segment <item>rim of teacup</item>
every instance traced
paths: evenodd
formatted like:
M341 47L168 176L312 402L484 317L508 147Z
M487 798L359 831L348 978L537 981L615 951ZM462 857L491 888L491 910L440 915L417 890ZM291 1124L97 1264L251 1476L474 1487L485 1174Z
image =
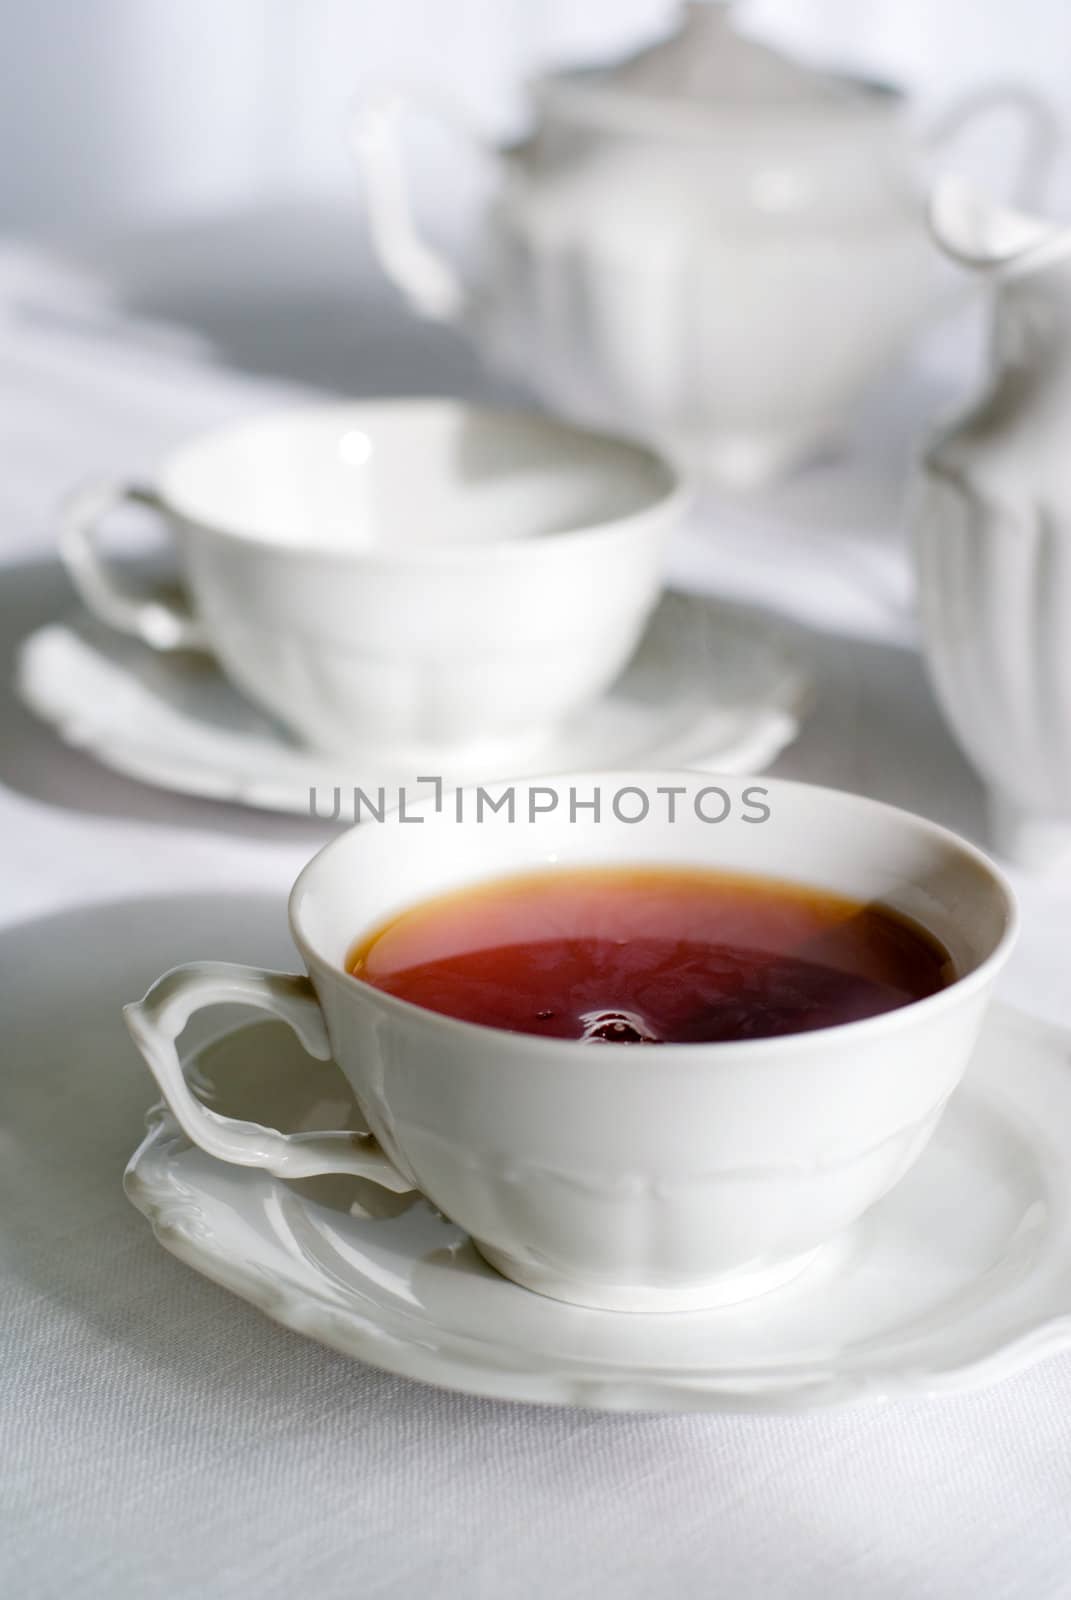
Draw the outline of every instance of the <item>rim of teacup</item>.
M991 951L977 965L936 992L874 1016L795 1033L738 1040L673 1042L673 1061L697 1060L702 1054L708 1067L710 1054L781 1057L813 1050L814 1041L849 1034L862 1040L873 1035L909 1027L921 1017L933 1017L994 980L1011 955L1020 930L1020 913L1016 895L1006 875L990 856L955 831L907 809L852 791L790 779L732 775L733 785L761 784L765 788L856 802L874 815L908 823L960 855L987 878L1000 900L1003 928ZM509 1055L574 1052L578 1060L591 1058L592 1048L588 1041L536 1035L457 1018L415 1004L362 981L316 948L300 927L301 903L330 858L351 847L350 840L373 825L358 822L322 847L298 874L288 898L288 920L292 937L310 972L317 971L354 989L386 1013L416 1019L432 1030L461 1030L463 1036L491 1036L510 1041ZM690 769L672 771L560 773L514 781L518 784L585 786L593 783L694 781L713 782L719 775ZM434 797L405 805L407 817L434 810ZM622 1049L620 1053L644 1061L648 1052ZM462 786L471 795L478 786Z
M198 434L168 454L157 469L156 488L167 509L204 533L251 546L280 557L317 558L365 566L443 568L531 561L554 550L608 542L647 521L668 522L683 515L694 494L687 473L649 441L602 430L519 406L495 406L433 394L358 398L288 407L262 413ZM651 494L627 512L599 521L585 522L555 530L551 535L473 544L362 549L270 536L236 519L215 518L196 497L182 491L178 481L201 454L237 446L261 429L351 419L355 427L374 411L413 415L437 413L520 422L546 434L569 437L576 443L611 450L645 467L652 477Z

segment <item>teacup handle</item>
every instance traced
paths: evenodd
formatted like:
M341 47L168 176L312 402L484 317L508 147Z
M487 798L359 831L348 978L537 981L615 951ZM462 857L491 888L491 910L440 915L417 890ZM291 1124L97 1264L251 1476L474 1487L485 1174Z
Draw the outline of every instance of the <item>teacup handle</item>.
M126 502L146 506L166 516L166 511L155 492L144 486L114 482L97 482L75 491L61 507L59 539L60 555L78 593L91 612L119 631L137 637L155 650L206 649L207 637L203 626L188 609L159 600L143 600L129 593L116 579L95 541L99 525L110 512Z
M326 1061L332 1054L324 1019L314 990L307 977L218 962L196 962L170 970L155 982L142 1001L124 1007L124 1018L174 1117L191 1141L214 1157L237 1165L262 1168L283 1179L340 1173L363 1177L397 1193L409 1192L413 1187L382 1151L371 1134L337 1131L285 1134L257 1123L224 1116L205 1106L189 1089L175 1043L193 1013L212 1004L239 1003L269 1012L287 1022L309 1054Z

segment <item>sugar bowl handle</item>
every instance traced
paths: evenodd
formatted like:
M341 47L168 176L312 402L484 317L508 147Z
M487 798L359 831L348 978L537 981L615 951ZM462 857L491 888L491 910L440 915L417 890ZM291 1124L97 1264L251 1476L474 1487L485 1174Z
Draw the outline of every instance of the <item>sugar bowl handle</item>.
M371 1134L333 1131L286 1134L259 1124L220 1115L196 1098L187 1083L175 1043L193 1013L212 1004L239 1003L272 1013L290 1025L307 1052L320 1059L330 1059L332 1054L323 1016L311 983L306 977L220 962L198 962L173 969L158 979L141 1001L124 1007L124 1018L173 1115L191 1141L216 1158L242 1166L263 1168L281 1178L300 1178L330 1173L349 1174L365 1178L397 1193L409 1192L413 1186L384 1154Z
M96 538L99 525L109 513L124 504L140 504L163 514L165 510L154 491L146 487L105 481L86 485L71 495L61 508L59 538L60 555L82 600L97 617L119 631L139 638L148 646L163 651L206 648L207 638L203 627L188 609L158 600L144 600L128 593L113 575L109 564L97 547Z
M997 82L968 91L946 108L935 124L928 130L927 141L931 149L938 150L955 140L964 129L993 113L1011 113L1018 118L1023 136L1022 149L1012 182L1012 203L1023 206L1037 205L1051 175L1062 141L1062 126L1045 98L1022 84Z
M432 321L453 322L465 316L470 296L453 265L421 235L414 220L409 183L402 152L403 123L416 109L428 112L482 158L497 161L498 150L480 135L462 108L443 92L410 94L396 88L385 88L366 94L354 109L350 129L351 146L361 175L373 247L383 269L416 312Z

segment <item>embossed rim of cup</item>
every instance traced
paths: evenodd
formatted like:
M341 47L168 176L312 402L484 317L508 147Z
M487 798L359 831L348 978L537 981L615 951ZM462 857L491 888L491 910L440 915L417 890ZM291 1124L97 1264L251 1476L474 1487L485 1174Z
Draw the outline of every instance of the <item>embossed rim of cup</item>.
M458 568L531 560L540 552L607 541L652 519L665 524L682 516L693 496L688 476L652 444L520 407L470 403L449 397L416 395L403 397L372 398L299 406L267 412L195 436L166 457L156 479L166 508L203 532L247 546L262 546L276 555L307 559L317 556L368 567ZM432 416L454 415L488 423L515 422L562 443L563 461L588 451L604 457L608 479L614 460L649 479L649 492L637 496L637 504L625 513L576 523L540 537L431 546L354 548L268 534L212 511L205 496L192 493L182 481L203 467L210 454L238 448L262 430L284 431L322 425L373 426L376 414L410 417L415 427Z
M991 949L979 962L938 992L872 1017L798 1033L739 1040L673 1043L674 1061L700 1060L709 1068L712 1051L734 1058L813 1052L815 1041L852 1035L863 1042L877 1035L909 1027L934 1017L992 983L1012 952L1021 924L1015 893L1002 871L983 851L948 828L899 807L849 791L782 778L746 777L719 778L716 774L686 771L615 771L560 774L514 780L516 790L646 786L654 791L659 784L730 785L739 792L755 784L772 796L810 796L819 804L856 808L874 824L917 831L918 837L944 847L987 881L1002 919L1001 930ZM398 826L396 810L381 824L359 823L329 842L305 865L292 887L288 903L289 930L308 968L358 991L387 1016L423 1020L424 1025L509 1041L508 1055L527 1057L530 1052L573 1052L579 1062L590 1055L591 1045L583 1041L539 1036L466 1021L424 1008L362 982L316 945L301 926L306 902L337 869L337 860L364 836L370 841L384 827ZM443 813L434 814L434 798L405 804L406 816L434 820L444 829L444 839L477 826L474 822L458 824ZM519 861L517 866L481 876L477 869L457 880L457 889L528 869L529 863ZM648 858L636 852L619 856L621 864L664 864L655 850ZM643 1070L647 1052L625 1050L632 1070ZM721 866L734 870L730 861L704 861L697 853L691 863L698 867ZM362 925L355 921L348 949L376 919L375 915ZM593 862L578 856L573 865L608 864L610 856ZM804 871L798 883L823 887ZM511 786L508 781L482 787L500 791ZM452 891L430 887L424 897ZM475 796L477 786L466 786L462 793ZM420 895L405 904L419 904Z

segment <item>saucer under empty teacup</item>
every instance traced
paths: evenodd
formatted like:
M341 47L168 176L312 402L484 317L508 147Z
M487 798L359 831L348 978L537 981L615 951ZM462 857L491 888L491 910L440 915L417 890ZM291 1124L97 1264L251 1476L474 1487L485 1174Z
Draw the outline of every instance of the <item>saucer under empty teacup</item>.
M675 471L652 450L538 416L476 408L447 399L351 402L267 417L194 440L163 463L153 489L107 484L83 489L66 504L61 540L64 558L83 599L101 618L155 648L209 647L235 684L317 750L337 753L378 744L425 758L465 746L501 755L523 746L602 693L627 663L660 592L664 541L683 509L684 491ZM96 547L96 528L108 511L126 498L162 509L173 525L193 612L130 597L117 585Z
M211 658L184 651L159 652L82 614L62 623L50 622L23 640L15 659L15 685L24 704L72 746L127 776L173 791L326 820L358 820L357 795L396 797L425 766L397 747L364 748L340 756L307 748L259 710L226 679ZM663 594L627 667L604 694L518 754L463 748L445 753L437 772L453 785L580 768L681 767L735 774L762 771L797 736L812 695L811 683L786 628L712 598L669 592Z
M184 1133L212 1156L286 1178L333 1172L362 1176L393 1191L418 1190L470 1236L483 1258L517 1283L553 1298L608 1309L665 1312L732 1303L786 1283L898 1181L922 1154L967 1066L994 982L1015 943L1016 915L1011 892L998 870L974 847L929 821L858 796L780 780L717 780L690 772L586 774L442 794L336 838L300 874L290 898L291 929L309 977L199 962L166 974L127 1016L136 1039ZM943 986L877 1015L765 1037L724 1036L715 1042L621 1043L612 1028L595 1043L466 1021L351 975L353 942L432 898L522 873L611 868L736 875L855 902L924 932L945 954ZM187 1084L174 1042L195 1010L223 1002L245 1003L283 1017L312 1054L339 1063L375 1138L328 1130L291 1135L207 1111Z

